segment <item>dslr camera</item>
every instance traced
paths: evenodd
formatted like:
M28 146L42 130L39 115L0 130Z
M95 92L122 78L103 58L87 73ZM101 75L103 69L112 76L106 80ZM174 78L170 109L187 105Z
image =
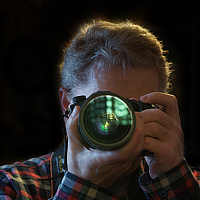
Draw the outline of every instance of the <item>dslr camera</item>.
M140 112L147 109L153 109L158 108L156 105L144 103L140 101L134 100L125 99L119 95L109 91L99 91L94 93L87 98L84 96L77 96L73 98L73 103L70 107L70 112L71 114L75 106L80 106L81 108L79 115L78 124L81 136L84 140L90 147L103 150L109 150L116 149L126 144L130 139L134 132L136 126L136 122L135 111Z

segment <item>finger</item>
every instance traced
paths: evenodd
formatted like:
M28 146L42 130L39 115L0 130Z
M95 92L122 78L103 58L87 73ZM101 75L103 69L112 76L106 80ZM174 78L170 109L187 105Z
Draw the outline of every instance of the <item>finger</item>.
M69 145L77 145L82 148L85 143L82 138L79 131L78 125L78 121L79 113L81 108L78 106L76 106L73 111L66 123L66 125L67 137L69 141Z
M173 120L165 113L159 109L148 109L141 112L141 113L144 123L144 124L152 122L155 122L165 127L166 129L171 130L173 126Z
M180 140L180 141L184 142L184 135L182 130L177 124L172 122L171 125L164 127L160 122L160 124L156 122L149 122L144 124L144 136L147 137L149 136L150 137L157 139L161 141L172 141L176 139Z
M176 157L175 154L183 154L183 147L184 147L181 141L177 138L172 138L174 139L170 142L164 142L151 137L145 137L144 142L144 149L154 153L154 156L158 158L158 157L162 157L164 159L168 157L172 156Z
M180 120L178 106L177 100L175 96L169 94L157 92L154 92L150 93L140 97L140 99L142 102L154 104L158 104L163 106L163 111L173 119L179 125L181 125Z
M145 137L144 142L144 149L150 152L153 152L154 154L155 157L157 153L162 155L162 150L164 146L164 142L163 142L151 137Z
M77 119L78 121L78 116L80 111L80 107L78 106L77 106L73 109L73 111L66 123L66 128L68 132L68 136L71 136L71 133L74 132L72 131L77 132L78 128L78 123Z
M152 122L151 123L145 124L144 127L144 137L150 137L156 139L157 139L164 142L165 141L171 140L170 139L170 137L172 137L169 130L168 130L164 127L159 124Z

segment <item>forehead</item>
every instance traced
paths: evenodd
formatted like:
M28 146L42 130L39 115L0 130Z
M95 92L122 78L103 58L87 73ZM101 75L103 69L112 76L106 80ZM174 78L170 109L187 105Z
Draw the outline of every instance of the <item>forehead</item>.
M114 67L108 70L103 70L92 68L91 69L88 75L89 75L89 81L87 85L78 89L76 95L80 95L84 94L84 95L88 96L94 92L99 91L109 91L114 92L126 98L135 98L139 99L139 97L145 94L152 92L158 91L158 76L154 67L145 67L131 68L126 71L124 71L122 67L114 68Z

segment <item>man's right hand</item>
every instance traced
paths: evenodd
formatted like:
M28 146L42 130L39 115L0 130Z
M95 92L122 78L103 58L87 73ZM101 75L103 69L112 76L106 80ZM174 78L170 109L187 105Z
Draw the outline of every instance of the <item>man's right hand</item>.
M80 107L76 106L73 111L66 123L66 127L68 140L68 148L67 157L68 171L78 177L91 182L102 187L107 188L113 184L117 180L121 178L129 175L139 166L140 162L143 158L139 156L143 148L144 142L144 138L143 121L141 117L141 113L136 113L136 128L132 137L124 146L116 150L107 151L103 151L91 148L85 144L80 134L78 126L78 118L80 110Z

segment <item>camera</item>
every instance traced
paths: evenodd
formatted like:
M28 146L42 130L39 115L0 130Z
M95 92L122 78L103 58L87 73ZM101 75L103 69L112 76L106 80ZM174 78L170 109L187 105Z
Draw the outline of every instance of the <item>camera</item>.
M73 103L70 107L70 112L71 114L75 106L80 106L81 108L79 115L78 122L79 130L81 135L84 140L90 147L103 150L111 150L119 148L127 143L130 139L133 134L135 129L136 123L135 111L140 112L147 109L154 109L159 107L155 106L157 105L144 103L140 101L135 100L131 100L124 98L119 95L109 91L99 91L92 94L87 98L84 96L77 96L73 98Z

